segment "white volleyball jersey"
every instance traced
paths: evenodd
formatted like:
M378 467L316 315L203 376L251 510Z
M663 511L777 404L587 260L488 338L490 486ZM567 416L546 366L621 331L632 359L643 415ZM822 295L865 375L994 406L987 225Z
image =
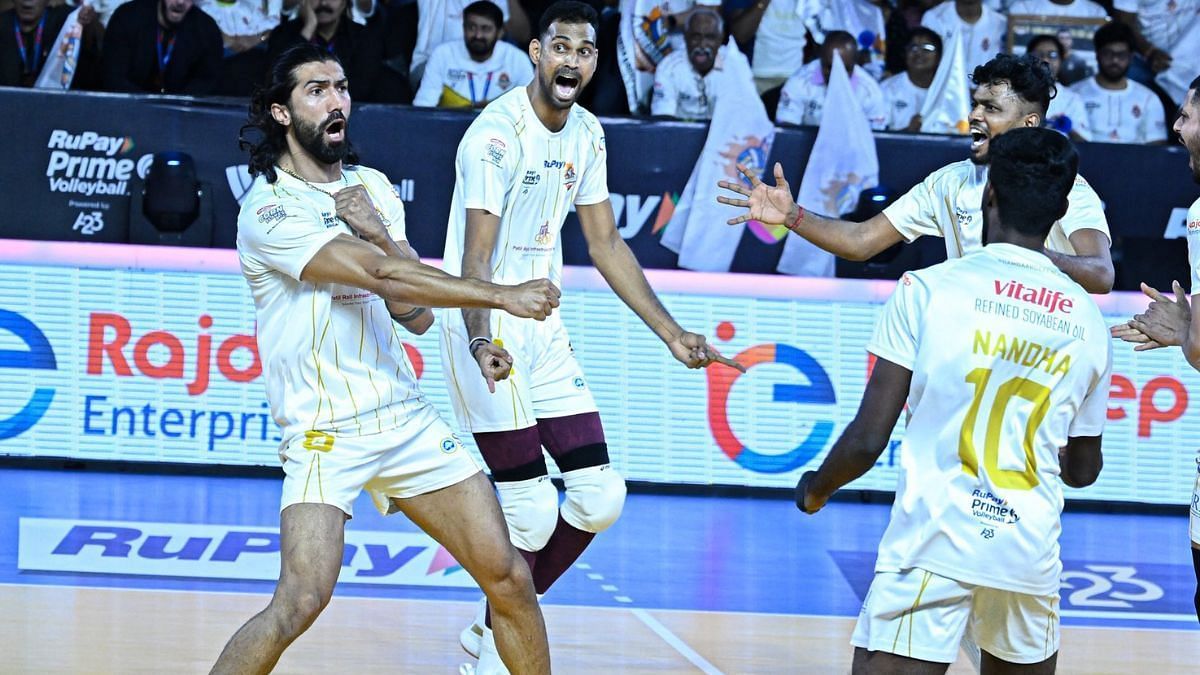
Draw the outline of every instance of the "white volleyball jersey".
M510 44L497 41L491 56L483 63L472 59L464 41L439 44L433 51L425 68L420 85L413 102L413 106L456 108L480 108L512 89L527 85L533 76L532 65L526 53Z
M1191 285L1188 293L1193 295L1200 292L1200 198L1189 207L1187 215L1187 241L1189 264L1191 272Z
M1111 368L1111 346L1106 322L1091 297L1041 253L1009 244L991 244L958 259L904 275L882 313L867 350L913 372L907 401L909 416L900 449L901 466L891 518L881 542L875 571L890 572L919 568L966 583L1040 596L1058 591L1061 566L1058 541L1063 500L1058 452L1071 437L1099 436L1103 429Z
M879 86L884 98L888 113L886 124L887 130L901 130L906 129L914 116L920 114L928 89L919 88L912 82L907 73L901 72L882 81Z
M284 445L295 435L311 431L350 436L379 433L396 428L423 398L401 342L399 331L380 297L364 289L337 284L315 284L299 280L305 267L323 246L340 234L354 234L350 227L336 216L332 193L357 184L364 185L394 240L405 240L404 206L385 175L364 167L345 167L342 181L320 184L308 183L280 171L274 185L259 177L251 187L239 213L237 242L240 264L256 305L257 337L269 402L275 420L283 429Z
M538 278L547 278L561 286L562 255L560 233L570 206L599 204L609 198L606 176L606 153L604 132L595 116L578 105L572 106L565 126L557 132L550 132L536 116L525 87L518 88L489 104L468 128L458 147L455 164L455 181L443 262L446 272L461 275L467 209L481 209L501 217L498 237L491 261L493 283L515 284ZM446 312L447 317L461 317L461 312Z
M948 258L957 258L983 245L982 198L987 179L987 165L976 165L968 159L950 164L935 172L884 209L884 213L900 234L910 242L923 235L944 237ZM1076 252L1069 240L1070 234L1083 229L1097 229L1112 241L1102 204L1098 196L1082 176L1078 176L1069 195L1069 206L1066 215L1054 224L1046 241L1047 249L1074 256Z
M1158 48L1170 51L1174 49L1187 30L1200 13L1200 0L1114 0L1113 5L1115 10L1136 14L1143 36Z
M1164 108L1159 98L1147 87L1131 80L1127 81L1124 90L1111 90L1101 87L1094 78L1088 78L1072 86L1071 90L1077 94L1083 102L1093 140L1100 142L1142 144L1166 141L1167 135Z

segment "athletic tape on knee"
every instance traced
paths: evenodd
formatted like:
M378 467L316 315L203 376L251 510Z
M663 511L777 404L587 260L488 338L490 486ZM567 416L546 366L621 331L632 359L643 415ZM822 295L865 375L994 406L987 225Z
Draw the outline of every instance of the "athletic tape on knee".
M607 464L602 466L595 466L562 473L562 477L566 490L566 497L561 507L561 515L568 524L580 530L595 533L605 530L615 522L622 512L626 491L624 480L616 470Z
M558 510L558 491L547 475L536 478L515 482L500 482L496 484L502 509L509 531L511 543L523 551L536 552L543 548L557 526Z

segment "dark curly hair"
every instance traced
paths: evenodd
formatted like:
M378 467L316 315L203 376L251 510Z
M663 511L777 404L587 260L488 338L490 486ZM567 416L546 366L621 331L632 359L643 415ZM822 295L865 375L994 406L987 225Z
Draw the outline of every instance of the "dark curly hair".
M240 149L250 153L249 171L252 176L265 175L268 182L273 183L277 180L276 165L280 156L287 147L286 138L287 128L276 121L271 114L271 105L276 104L287 105L292 92L298 84L296 71L305 64L317 62L340 62L336 55L308 42L304 42L287 49L272 64L267 82L255 91L250 102L247 123L240 128L238 143ZM344 160L350 164L358 164L357 154L351 145ZM256 133L257 141L247 136L247 132Z
M1033 54L1016 55L1003 53L975 68L972 75L972 81L977 86L1007 82L1013 92L1026 102L1036 104L1044 118L1050 102L1055 97L1057 90L1049 66Z

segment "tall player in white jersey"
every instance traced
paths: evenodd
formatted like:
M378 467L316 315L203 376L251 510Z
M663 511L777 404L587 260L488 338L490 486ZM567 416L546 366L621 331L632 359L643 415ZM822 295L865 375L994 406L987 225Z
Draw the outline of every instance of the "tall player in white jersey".
M867 472L882 452L906 403L909 416L900 449L901 467L890 521L881 541L873 580L852 638L855 672L943 673L954 660L965 635L982 650L981 672L1052 673L1055 667L1059 641L1058 592L1062 566L1059 554L1063 484L1079 488L1095 482L1102 465L1100 448L1111 368L1109 332L1097 305L1083 289L1054 266L1041 248L1052 223L1065 212L1078 161L1069 139L1047 128L1016 129L992 141L992 168L983 198L985 245L957 259L904 275L881 314L867 348L877 359L858 412L818 470L805 473L796 488L796 503L803 512L816 513L836 490Z
M257 142L243 140L256 179L239 214L237 244L240 262L256 306L258 340L272 413L284 432L279 454L285 473L281 503L280 578L269 606L246 623L229 641L212 670L217 673L267 673L273 668L285 648L309 627L329 601L344 560L344 528L356 497L366 488L383 514L401 511L449 551L484 589L495 610L499 650L514 671L548 673L550 666L545 631L527 567L507 539L502 513L486 478L419 389L396 325L420 334L433 324L429 306L492 307L523 317L545 318L557 304L558 290L545 278L512 287L455 277L420 263L406 241L403 205L384 174L357 165L348 138L351 104L346 76L335 55L306 43L284 52L272 67L269 84L253 97L247 127L262 135Z
M511 284L543 276L557 282L562 275L561 229L570 206L575 206L593 263L616 293L666 344L675 358L694 369L724 360L700 335L683 330L659 302L634 256L617 231L607 189L605 135L597 119L574 102L595 71L597 13L585 3L562 1L548 7L528 48L536 71L532 82L491 102L471 125L460 143L456 159L456 177L444 257L445 271L465 277ZM542 594L578 557L596 534L613 524L622 510L626 488L620 475L612 468L597 408L558 314L543 323L520 320L485 310L445 311L441 327L443 369L459 426L473 435L497 485L511 539L531 566L537 591ZM480 657L479 672L493 672L485 608L461 635L464 650ZM543 445L559 467L567 493L560 509L558 489L549 481Z
M1180 346L1185 359L1195 370L1200 370L1200 312L1191 311L1200 300L1200 198L1190 206L1187 216L1187 237L1189 264L1191 272L1191 300L1178 281L1173 282L1174 301L1144 283L1141 288L1152 300L1146 312L1135 317L1129 322L1113 327L1112 334L1128 342L1138 343L1134 350L1140 351L1169 346ZM1189 168L1196 183L1200 184L1200 99L1200 76L1191 82L1174 127L1189 155ZM1198 585L1193 600L1200 621L1200 450L1197 450L1197 469L1189 512L1189 531L1194 569Z
M948 258L957 258L982 245L981 196L988 177L989 142L1011 129L1041 126L1056 85L1047 65L1034 56L1002 54L974 70L973 107L968 119L971 137L970 157L937 170L879 214L860 224L811 213L794 203L780 164L775 165L776 187L756 181L753 192L734 182L722 181L718 185L748 198L716 197L720 203L748 207L747 213L729 220L730 225L752 220L785 225L794 233L837 256L851 260L865 260L902 241L911 241L923 235L944 237ZM1114 279L1108 227L1098 195L1081 176L1071 190L1069 210L1052 227L1045 242L1045 253L1061 269L1091 293L1110 292Z

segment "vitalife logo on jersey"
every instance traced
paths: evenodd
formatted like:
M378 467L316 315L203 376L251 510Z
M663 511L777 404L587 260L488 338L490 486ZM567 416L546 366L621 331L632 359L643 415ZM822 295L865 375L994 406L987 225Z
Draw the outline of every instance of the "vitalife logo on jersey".
M277 528L153 522L102 521L20 518L17 569L29 571L215 579L239 579L273 581L279 577L280 540ZM402 586L424 586L472 588L477 585L448 552L427 535L417 532L375 532L347 529L339 582Z
M1004 281L994 279L994 291L997 296L1006 297L1043 307L1051 314L1060 311L1064 314L1070 314L1073 307L1073 301L1060 291L1053 291L1044 287L1028 287L1014 280Z
M139 164L126 156L135 146L130 136L108 136L92 131L73 133L59 128L51 132L47 146L50 151L46 171L51 192L90 196L97 195L128 195L128 184Z

